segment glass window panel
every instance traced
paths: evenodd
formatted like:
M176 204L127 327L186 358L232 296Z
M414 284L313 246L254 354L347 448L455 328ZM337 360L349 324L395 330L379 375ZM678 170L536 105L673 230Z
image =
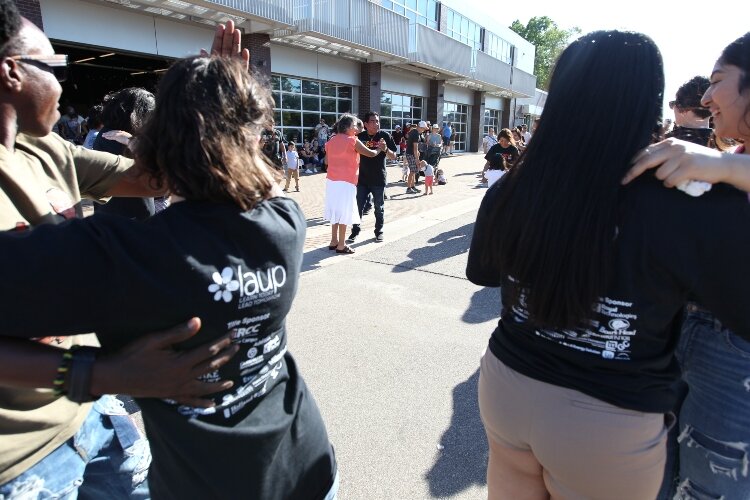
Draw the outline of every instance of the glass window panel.
M413 105L416 107L422 108L423 106L423 99L420 97L415 97L413 100Z
M394 106L401 106L403 103L403 96L397 94L393 94L392 97L392 102Z
M285 127L297 127L301 126L301 113L298 111L282 111L282 125Z
M332 97L336 97L336 85L326 83L322 83L321 86L321 93L323 96Z
M301 80L299 79L285 77L281 77L281 90L288 92L301 93Z
M335 113L337 111L336 106L336 100L334 99L322 98L321 101L321 110L324 112L331 112Z
M302 101L302 109L312 111L320 111L320 97L303 96Z
M301 109L301 96L293 94L284 94L282 97L282 109L292 109L297 110Z
M388 93L382 93L381 98L381 103L386 104L390 104L393 102L393 98L392 94Z
M279 108L281 107L281 94L278 92L272 92L272 97L274 101L274 107Z
M288 142L294 142L299 144L301 140L302 136L302 130L295 128L288 128L284 127L284 134Z
M435 30L438 30L437 22L435 21L428 21L427 24L427 26Z
M407 0L406 3L406 7L410 8L408 9L416 10L417 6L417 0Z
M394 11L398 13L403 15L405 11L404 7L400 5L396 4L395 6L394 4Z
M447 18L447 25L448 29L452 29L454 20L454 14L452 10L448 10Z
M350 113L352 108L352 101L347 99L342 99L338 101L338 110L339 114L344 113Z
M302 80L302 92L306 94L320 95L320 83L316 81Z
M434 0L427 0L427 6L426 15L429 19L433 21L437 19L436 12L436 1Z
M406 13L406 16L411 24L416 24L417 22L417 14L413 11L408 10Z
M403 116L402 112L400 110L396 110L394 109L392 113L392 117L395 119L401 120Z
M381 0L381 4L384 8L388 9L392 9L393 7L393 2L390 0Z
M392 119L388 118L381 117L381 121L380 126L381 124L381 129L385 129L389 130L392 129L391 124L391 120Z
M314 128L318 124L320 120L320 113L303 113L303 121L302 123L304 127L310 127Z
M403 96L403 106L407 107L411 107L412 105L412 97L410 96Z
M327 124L330 128L333 128L333 125L336 123L337 119L337 115L335 114L330 114L322 113L320 118L325 119L325 120Z
M417 12L422 15L426 15L427 13L427 1L425 0L417 0Z
M352 87L348 86L339 86L338 89L338 97L340 98L351 99L352 97Z
M308 141L312 141L314 137L314 128L304 128L303 131L303 136L304 140Z
M278 125L281 123L281 112L278 110L274 110L274 122L277 126Z
M381 109L380 111L381 115L386 116L391 116L392 111L392 107L388 104L381 104Z
M276 76L272 76L270 80L270 82L272 90L280 90L280 77Z

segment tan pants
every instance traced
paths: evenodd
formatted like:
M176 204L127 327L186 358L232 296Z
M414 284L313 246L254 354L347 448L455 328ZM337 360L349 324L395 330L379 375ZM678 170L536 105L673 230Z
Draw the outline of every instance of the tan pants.
M290 182L293 176L295 180L295 186L298 191L299 189L299 168L293 169L288 167L286 175L286 184L284 189L288 189L290 186Z
M505 447L532 453L541 466L544 485L552 498L562 499L631 500L647 500L655 498L662 482L666 457L666 439L668 431L663 414L646 413L620 408L574 390L538 381L512 370L495 357L488 349L482 357L479 384L479 405L488 440ZM501 470L493 470L492 456L487 470L488 478L502 476Z

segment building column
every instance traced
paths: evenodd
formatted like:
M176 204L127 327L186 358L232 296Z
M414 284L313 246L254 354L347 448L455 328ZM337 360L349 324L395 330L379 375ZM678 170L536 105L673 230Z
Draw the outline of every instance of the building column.
M43 30L43 26L42 15L39 0L14 0L21 15L36 25L39 29Z
M423 119L425 119L435 124L440 124L443 118L444 104L445 80L430 80L430 92L427 100L426 115Z
M474 91L474 96L471 119L470 120L470 136L467 146L469 152L478 152L480 149L480 145L484 136L483 132L484 128L485 100L486 93L482 91Z
M375 63L360 63L360 72L361 76L358 101L359 108L358 111L361 117L368 112L372 111L380 113L381 91L382 63L377 62Z
M503 101L503 111L502 109L500 128L510 128L511 106L515 103L510 99L504 98Z
M270 35L262 33L251 33L247 34L243 34L241 41L241 48L247 48L250 52L250 64L251 68L261 75L270 80L271 74L271 62Z

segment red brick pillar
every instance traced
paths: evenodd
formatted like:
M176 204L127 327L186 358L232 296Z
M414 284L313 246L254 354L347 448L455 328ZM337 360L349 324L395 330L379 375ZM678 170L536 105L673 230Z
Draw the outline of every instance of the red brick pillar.
M43 26L42 15L39 0L14 0L22 16L23 16L33 23L38 27L43 30Z
M359 115L361 116L370 111L380 113L382 63L360 63L361 77L359 92L358 109Z
M255 71L269 79L271 76L271 60L270 35L261 33L251 33L249 34L243 34L242 41L242 49L247 48L250 52L250 65Z

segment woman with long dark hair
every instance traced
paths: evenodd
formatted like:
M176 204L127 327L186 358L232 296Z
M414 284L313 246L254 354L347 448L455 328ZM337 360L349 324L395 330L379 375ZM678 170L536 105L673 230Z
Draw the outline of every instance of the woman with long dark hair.
M105 353L116 349L136 336L199 315L203 326L199 334L184 343L184 348L230 333L240 352L229 363L204 376L205 380L224 381L224 390L214 396L215 407L201 408L153 399L138 399L153 455L148 484L153 498L331 499L337 490L336 462L320 413L287 348L285 321L298 285L306 223L298 204L281 196L272 167L260 148L260 134L272 124L273 103L269 90L258 82L239 61L214 57L195 57L177 61L165 74L159 86L156 108L133 145L134 157L151 174L153 185L169 188L174 204L142 223L103 214L19 235L0 235L6 281L2 295L11 294L0 318L0 330L6 335L23 337L96 331ZM63 357L65 372L60 390L81 397L91 392L91 366L72 352L73 364ZM57 286L27 286L30 281L65 285L62 294ZM49 304L51 314L38 314L37 303Z
M555 67L543 116L531 142L513 168L486 195L478 213L467 269L469 280L482 286L502 286L502 316L482 359L479 386L480 409L490 445L488 484L490 498L655 498L662 481L666 452L666 434L674 419L668 415L677 399L675 385L680 371L674 357L682 311L688 295L696 297L742 336L750 336L750 313L745 306L750 297L750 232L736 229L750 225L750 207L745 194L721 185L697 200L677 190L665 190L653 176L644 176L623 189L621 181L636 154L652 142L655 131L659 129L664 81L661 55L652 40L642 34L606 31L584 35L563 51ZM583 124L570 134L570 120ZM586 109L587 120L575 119ZM598 105L589 106L594 95Z

